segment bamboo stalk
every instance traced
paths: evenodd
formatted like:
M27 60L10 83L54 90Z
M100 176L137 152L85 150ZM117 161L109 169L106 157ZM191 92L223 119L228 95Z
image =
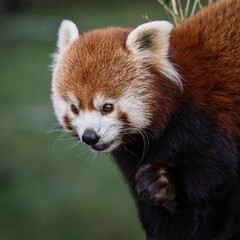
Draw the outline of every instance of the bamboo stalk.
M178 25L177 21L176 16L173 11L169 8L168 7L166 4L164 4L162 0L157 0L165 9L168 13L169 12L170 15L172 16L174 24L177 26Z
M174 13L177 17L178 14L176 1L175 0L171 0L172 5Z
M198 1L199 0L195 0L193 6L191 14L191 16L193 16L195 12Z
M201 9L202 11L203 7L200 0L198 0L198 4L200 9Z
M190 0L187 0L187 2L185 10L185 20L187 18L188 14L189 7L190 3Z
M178 5L180 13L181 21L184 21L183 9L182 8L181 0L178 0Z
M203 10L202 0L193 0L193 5L191 10L190 11L190 6L191 0L187 0L185 8L183 6L182 1L184 0L157 0L165 9L171 16L173 21L176 27L180 22L182 22L190 16L193 16L198 8L201 10L202 8ZM219 0L208 0L208 5L209 5ZM148 21L147 17L146 20Z

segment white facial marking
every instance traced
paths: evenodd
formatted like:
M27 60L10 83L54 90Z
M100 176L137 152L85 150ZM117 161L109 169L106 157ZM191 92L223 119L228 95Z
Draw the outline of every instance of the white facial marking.
M76 98L71 94L69 94L69 101L72 105L73 103L78 109L78 104L79 104Z
M113 117L103 115L98 111L86 111L84 112L80 111L80 113L76 120L72 123L75 127L77 130L78 134L81 140L83 134L86 129L91 129L95 131L100 137L100 141L96 144L111 144L109 148L101 152L109 152L111 151L118 146L121 142L119 138L119 131L122 125L122 123L112 116Z
M111 99L108 98L108 99L105 98L103 94L99 93L94 97L94 104L95 108L100 109L101 109L104 104L114 104L115 102L115 100Z
M148 125L149 122L148 117L149 119L149 114L146 110L148 109L146 102L147 102L147 97L145 94L141 94L141 92L137 92L136 90L129 88L122 96L119 101L119 105L121 109L124 113L127 113L127 115L130 121L134 126L136 128L143 128Z
M68 107L69 107L67 102L62 98L55 87L53 85L52 90L53 92L52 97L52 101L55 115L60 123L62 124L60 125L64 125L64 123L63 118L67 111Z
M100 94L97 94L94 98L94 104L95 108L100 109L104 103L104 96L103 95L99 93Z

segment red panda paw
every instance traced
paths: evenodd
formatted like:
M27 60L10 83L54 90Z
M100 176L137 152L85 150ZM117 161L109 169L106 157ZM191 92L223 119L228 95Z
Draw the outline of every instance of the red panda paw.
M136 190L138 194L142 200L154 205L161 205L170 210L174 210L176 207L176 198L175 189L172 183L169 171L161 165L155 164L145 164L139 168L136 174Z

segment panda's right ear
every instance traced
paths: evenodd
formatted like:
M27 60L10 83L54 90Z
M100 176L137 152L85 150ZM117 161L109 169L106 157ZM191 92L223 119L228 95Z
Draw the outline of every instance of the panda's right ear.
M71 43L79 37L79 32L77 27L72 21L68 20L63 20L60 26L58 33L58 39L57 44L58 50L58 54L61 55L67 50Z

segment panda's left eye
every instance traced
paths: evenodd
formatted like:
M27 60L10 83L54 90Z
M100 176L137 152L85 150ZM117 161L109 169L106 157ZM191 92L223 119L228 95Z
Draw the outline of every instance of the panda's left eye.
M71 109L74 114L78 114L79 112L77 107L73 104L71 105Z
M102 108L102 113L105 114L112 112L114 108L114 105L112 104L104 104Z

